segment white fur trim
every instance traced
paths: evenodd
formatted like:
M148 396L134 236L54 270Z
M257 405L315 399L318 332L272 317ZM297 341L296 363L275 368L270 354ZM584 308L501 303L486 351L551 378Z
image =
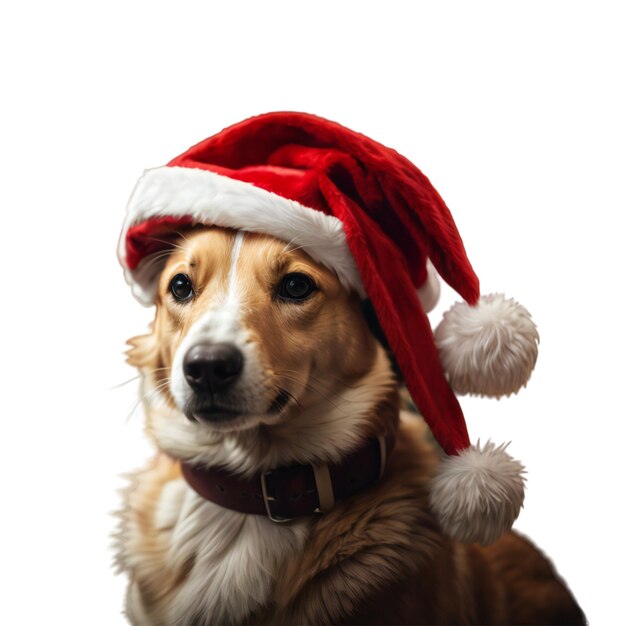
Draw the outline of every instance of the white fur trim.
M425 282L418 290L418 296L421 302L423 308L426 313L431 312L436 306L439 301L441 288L439 279L436 271L430 260L428 258L426 267L427 271L427 276Z
M127 206L127 215L118 246L118 257L125 270L125 276L137 299L145 305L152 304L154 297L154 280L161 268L159 263L143 262L132 273L126 266L126 234L132 226L151 218L169 216L176 217L190 216L198 223L270 234L302 248L314 259L336 272L339 279L346 288L354 289L364 298L365 293L356 264L347 245L342 223L339 219L248 183L240 181L208 171L195 168L165 166L146 170L137 183Z
M464 303L456 303L444 314L443 319L435 331L435 338L439 351L441 363L448 376L450 384L456 393L496 397L517 393L528 381L537 359L539 338L537 329L527 309L512 299L507 299L501 293L481 297L475 307Z
M510 530L523 504L524 498L524 469L521 463L510 456L506 451L507 444L496 447L494 443L488 442L481 449L479 441L476 446L471 446L456 456L450 456L443 459L431 485L430 500L431 507L444 532L454 539L468 543L476 542L486 545L494 542L504 533Z

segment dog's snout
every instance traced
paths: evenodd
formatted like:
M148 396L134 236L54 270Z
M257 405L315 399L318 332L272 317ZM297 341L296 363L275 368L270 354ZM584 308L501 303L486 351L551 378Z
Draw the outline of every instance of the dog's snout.
M183 371L186 380L194 391L207 392L213 393L224 389L233 383L239 375L243 367L243 356L239 349L232 344L220 343L197 344L190 348L185 355L183 362Z

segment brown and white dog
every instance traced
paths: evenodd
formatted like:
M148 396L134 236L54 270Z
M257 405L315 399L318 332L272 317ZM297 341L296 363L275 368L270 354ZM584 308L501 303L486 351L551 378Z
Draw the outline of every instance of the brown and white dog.
M300 250L270 236L210 227L198 227L182 234L168 256L160 276L155 320L150 334L132 339L129 360L142 374L148 433L159 450L149 466L135 474L126 495L117 547L120 566L130 576L126 614L136 625L286 624L585 624L584 615L548 561L527 540L512 532L488 547L455 543L443 535L428 508L428 486L439 456L420 417L400 410L400 386L387 353L370 328L358 296L346 290L332 272ZM266 516L231 510L199 495L186 478L180 465L218 467L244 479L275 468L299 464L320 467L338 463L365 442L395 432L395 444L378 482L334 504L331 510L277 524Z

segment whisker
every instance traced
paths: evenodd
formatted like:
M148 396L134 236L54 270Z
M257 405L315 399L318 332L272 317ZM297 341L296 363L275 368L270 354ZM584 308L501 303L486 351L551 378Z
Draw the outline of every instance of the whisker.
M165 244L173 248L183 251L187 251L187 249L183 246L173 241L170 241L151 236L149 236L145 238L145 239Z
M168 377L144 393L140 393L136 401L132 404L128 414L126 418L126 423L130 420L139 407L144 403L149 403L150 400L166 387L169 385L170 381L169 377Z
M334 408L337 408L339 405L332 400L327 394L330 394L346 402L350 402L337 393L330 390L321 390L316 387L310 382L306 381L304 384L305 388L312 391L317 394L331 403ZM302 384L302 380L290 376L285 374L284 378Z
M191 245L191 244L190 240L186 238L184 234L180 231L176 231L175 234L180 237L187 243Z
M149 374L153 374L162 371L166 371L170 369L170 367L160 367L158 368L154 368L149 370L148 369L146 373Z
M355 389L360 386L358 383L354 384L349 384L343 383L341 379L336 376L330 375L329 377L332 381L341 382L343 385L344 389ZM311 379L317 383L321 386L327 386L327 382L309 373L309 379ZM345 400L340 393L329 388L327 388L326 391L340 398ZM280 376L287 372L292 372L297 373L297 370L275 370L275 373ZM291 379L297 382L302 382L301 379L291 377ZM317 389L312 389L315 391L320 391Z
M171 249L166 251L161 251L148 255L144 258L143 263L155 263L159 261L164 258L167 258L171 253Z
M294 252L301 249L304 249L312 247L312 244L301 244L297 246L293 247L292 246L293 240L292 238L285 246L283 250L280 254L284 254L288 252Z
M171 379L167 378L162 381L161 381L146 393L150 394L149 393L161 391L161 390L166 387L170 384L170 380Z
M128 384L141 378L141 375L137 375L129 379L118 384L112 386L107 389L107 391L111 391L117 389L118 389Z

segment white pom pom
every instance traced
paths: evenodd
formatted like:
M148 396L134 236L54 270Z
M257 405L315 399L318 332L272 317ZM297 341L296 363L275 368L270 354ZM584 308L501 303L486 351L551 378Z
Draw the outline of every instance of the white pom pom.
M469 447L458 455L444 458L431 485L430 500L431 507L444 532L453 539L468 543L476 542L485 545L492 543L511 528L518 515L524 499L524 469L520 462L512 458L506 451L507 445L496 446L490 441L481 449L480 442L475 446Z
M425 282L417 291L423 310L427 313L433 310L439 301L441 288L437 272L430 260L428 258L426 267L427 271L427 276Z
M481 297L476 306L470 306L466 303L456 303L444 316L434 333L442 365L447 374L451 387L459 394L467 394L499 397L515 393L528 382L537 359L539 336L535 325L527 309L512 299L507 299L501 293Z

